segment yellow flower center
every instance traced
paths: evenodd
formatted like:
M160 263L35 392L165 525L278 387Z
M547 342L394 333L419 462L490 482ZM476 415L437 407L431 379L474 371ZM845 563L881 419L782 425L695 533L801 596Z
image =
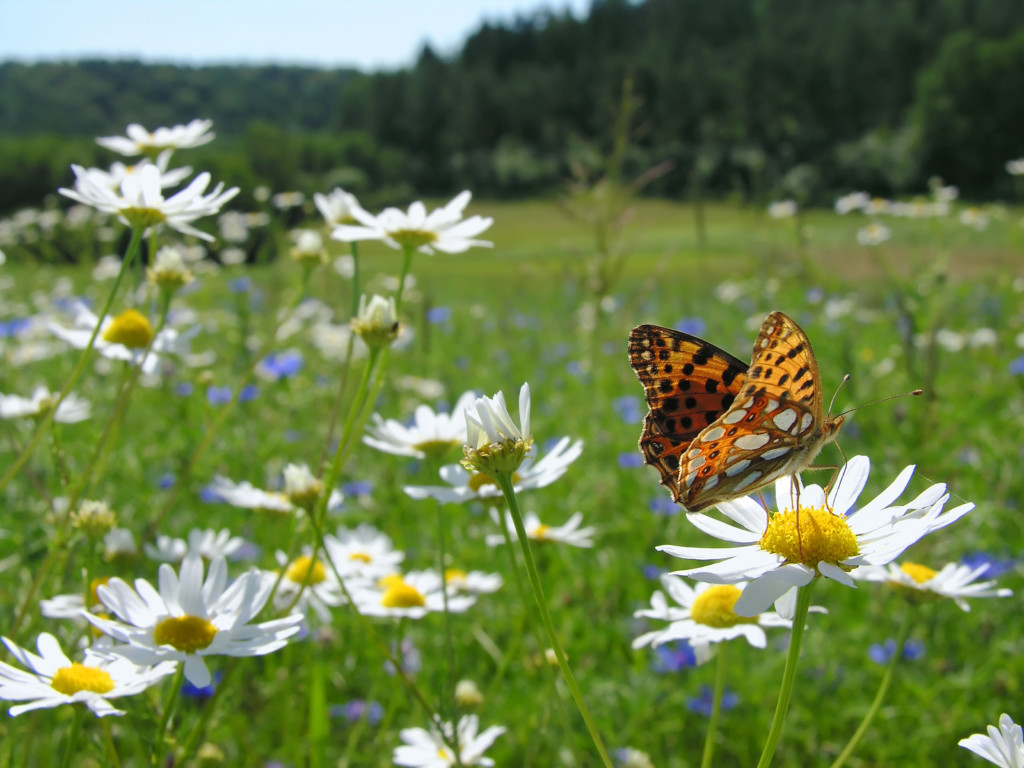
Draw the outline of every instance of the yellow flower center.
M145 227L147 228L163 222L167 219L162 210L156 208L138 207L132 207L121 210L121 215L133 226Z
M727 628L742 623L757 623L757 617L740 617L734 612L734 607L742 592L735 585L714 585L696 597L691 608L691 618L697 623L716 628Z
M131 349L144 349L149 345L154 335L153 330L148 320L140 313L133 309L128 309L116 316L102 334L102 339L110 343L122 345Z
M207 619L190 615L179 617L169 617L159 622L154 629L154 641L161 645L170 645L177 649L186 653L193 653L198 650L202 650L210 645L218 631Z
M444 455L459 445L458 441L446 440L427 440L413 445L413 448L422 452L428 457L438 457Z
M107 671L98 668L86 666L74 661L71 666L60 668L52 678L51 687L59 693L69 696L81 691L89 691L101 694L110 692L116 685Z
M446 570L444 575L445 583L450 583L461 584L465 583L467 576L466 572L463 570L450 568Z
M314 562L310 556L303 555L294 560L287 568L285 574L288 579L299 584L316 584L325 581L327 577L327 573L322 561L318 559Z
M390 608L402 608L421 607L425 605L425 596L414 587L410 585L399 576L385 577L382 582L386 580L389 582L381 601L382 606Z
M359 561L365 564L371 563L373 559L369 554L360 551L350 554L349 559L352 561Z
M795 511L788 510L771 515L766 531L758 544L765 551L780 555L789 563L800 563L815 569L821 561L839 565L860 552L855 535L850 529L844 517L836 514L824 507L802 508Z
M468 487L475 492L479 492L482 487L488 485L497 485L496 481L489 475L477 472L470 476L468 483ZM513 473L513 484L518 484L521 480L519 473Z
M901 570L913 579L917 584L922 584L934 578L937 573L935 570L919 564L907 562L901 565Z
M551 528L551 526L547 524L541 524L534 530L532 538L539 540L546 540L547 535Z
M415 248L434 243L438 239L436 233L428 231L418 230L398 230L387 234L390 238L404 247Z
M97 590L99 586L106 586L109 581L110 577L100 577L92 580L90 584L89 596L87 608L96 605L100 603Z

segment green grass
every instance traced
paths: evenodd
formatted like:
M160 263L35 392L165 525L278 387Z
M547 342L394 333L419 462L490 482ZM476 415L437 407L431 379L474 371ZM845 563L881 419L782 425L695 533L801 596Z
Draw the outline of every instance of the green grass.
M828 399L846 372L853 377L837 398L837 410L924 386L926 396L870 406L854 414L838 439L844 454L872 457L868 495L883 489L907 463L919 466L907 497L938 481L979 506L966 519L921 541L908 557L936 568L975 551L1012 559L1019 552L1024 376L1010 373L1023 329L1018 209L980 234L950 222L890 221L895 238L875 251L858 247L853 236L864 219L815 211L806 217L807 248L798 249L792 221L771 221L759 210L709 205L707 244L697 244L691 208L663 201L643 201L621 237L629 257L593 330L580 327L581 308L593 300L579 279L593 248L588 230L548 201L501 203L475 201L469 212L495 216L492 250L414 258L417 288L404 313L416 334L411 346L396 353L376 410L387 418L407 418L421 398L392 384L405 374L441 381L449 404L466 388L513 397L524 380L533 388L533 429L539 445L566 434L585 441L584 453L562 480L521 496L521 505L557 525L578 509L599 531L592 551L541 545L537 553L555 625L607 745L643 749L658 768L698 766L707 721L686 706L713 679L714 664L665 674L652 671L653 653L629 647L640 628L632 617L658 585L644 577L646 565L668 570L688 567L654 551L659 543L702 545L703 538L682 515L655 515L650 504L665 495L652 468L621 468L618 457L635 454L641 423L619 418L616 400L643 396L626 358L626 337L635 324L700 318L706 339L746 359L763 316L776 308L796 318L813 341ZM1020 598L975 601L967 615L948 602L911 608L883 587L849 590L828 581L814 595L830 613L810 617L791 711L775 765L827 765L839 753L869 704L883 671L868 659L868 647L893 636L904 612L916 611L911 637L924 644L924 655L901 666L882 712L849 766L978 765L956 742L1008 713L1021 719ZM482 544L493 527L482 502L445 508L452 565L504 573L506 586L454 619L455 671L446 671L442 615L411 622L373 622L386 642L412 641L422 657L415 681L432 705L449 696L443 681L471 677L486 694L480 723L509 728L489 752L499 766L528 766L599 765L578 715L541 656L540 626L519 601L504 554ZM322 675L329 706L360 698L380 702L386 714L378 726L332 718L325 749L326 765L387 766L401 728L427 725L426 717L392 676L383 672L383 658L348 610L337 609L332 624L272 655L239 661L214 712L192 699L183 699L171 731L182 742L200 721L228 765L308 764L312 676ZM216 408L206 403L204 384L234 385L245 363L244 335L263 335L298 282L298 270L287 257L249 271L262 297L245 332L226 284L241 268L210 275L175 305L194 309L202 326L192 348L216 352L216 361L200 370L180 366L160 383L137 391L104 469L87 496L107 500L137 536L166 497L158 482L190 456ZM184 537L191 527L228 528L262 548L254 565L275 568L273 552L312 539L305 526L200 500L201 487L217 472L267 488L287 462L318 463L340 367L316 353L306 327L278 345L302 350L305 367L293 380L260 384L260 397L237 407L160 532ZM411 569L437 567L437 525L432 503L410 501L400 487L433 482L421 465L360 446L343 470L343 482L369 480L372 492L350 500L331 526L370 522L393 537ZM727 684L740 701L721 717L715 766L754 765L766 736L785 659L786 633L774 631L766 651L732 643ZM0 558L16 555L18 562L1 575L0 613L8 623L53 537L53 519L26 473L2 491ZM72 714L65 707L0 721L0 766L56 763ZM94 284L85 267L59 270L11 262L4 267L13 282L3 293L4 319L25 313L66 274L78 292L101 302L110 283ZM102 375L90 369L77 390L94 404L93 421L59 428L72 478L77 478L113 405L120 368ZM146 747L168 684L121 702L130 714L110 724L124 765L148 765ZM66 351L52 359L0 370L0 392L27 394L37 382L58 388L78 358ZM912 320L919 331L994 329L995 345L954 351L904 346L900 328ZM42 588L42 597L78 590L91 545L79 539ZM314 279L310 294L335 309L335 323L348 318L350 285L327 268ZM14 640L29 647L41 630L56 633L68 648L84 631L33 612ZM361 253L366 280L398 270L397 254L368 244ZM45 444L28 464L32 481L58 496L62 492ZM102 574L155 580L157 565L144 558L96 566ZM89 716L80 737L81 760L104 761L98 722ZM0 465L12 463L30 428L10 421ZM487 647L514 648L525 622L525 635L501 679ZM429 326L422 311L427 306L451 308L449 322ZM725 280L741 285L740 298L724 302L714 291ZM1000 582L1020 591L1019 566ZM819 462L841 462L837 448L828 447ZM197 384L191 397L174 394L183 381Z

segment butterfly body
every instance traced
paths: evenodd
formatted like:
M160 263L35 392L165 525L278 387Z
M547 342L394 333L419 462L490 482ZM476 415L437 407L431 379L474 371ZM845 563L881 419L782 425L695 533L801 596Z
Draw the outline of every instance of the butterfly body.
M649 408L639 446L647 463L655 467L677 503L692 513L749 493L785 475L795 474L809 466L825 444L835 437L844 417L831 418L824 414L820 374L809 340L797 324L781 312L772 312L761 327L750 365L696 336L653 325L637 326L630 335L629 353L631 364L644 387Z

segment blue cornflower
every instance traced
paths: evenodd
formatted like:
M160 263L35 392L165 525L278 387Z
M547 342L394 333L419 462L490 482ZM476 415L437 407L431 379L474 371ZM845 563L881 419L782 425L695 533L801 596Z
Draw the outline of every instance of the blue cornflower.
M342 485L342 492L347 496L352 496L367 495L372 493L374 487L371 481L352 481Z
M169 488L174 484L176 479L173 473L168 472L161 475L158 481L158 486L161 490L165 490Z
M426 313L426 321L432 324L444 324L450 321L452 312L451 308L446 306L439 306L428 309Z
M207 485L202 488L200 492L200 498L203 502L210 503L218 503L222 501L222 499L211 486Z
M1008 365L1010 373L1020 375L1024 375L1024 356L1021 356L1010 362L1009 367Z
M620 453L617 458L618 465L622 468L629 469L640 467L644 465L643 457L638 453L634 451L630 451L628 452Z
M235 293L244 293L250 291L253 285L252 279L246 276L231 279L228 283L228 290Z
M962 563L972 568L978 567L984 564L988 566L983 575L986 578L995 578L1017 567L1016 559L1010 558L999 558L984 552L975 552L964 555L961 559Z
M651 564L647 564L643 566L642 571L644 578L653 581L659 581L662 574L666 572L662 567Z
M343 717L352 724L364 718L371 725L377 725L382 719L384 712L382 705L374 700L369 702L358 698L341 705L334 705L329 708L330 717Z
M284 378L289 378L295 375L302 369L304 361L301 352L293 349L271 354L261 360L258 366L258 374L274 381Z
M682 507L674 502L667 496L660 495L650 502L650 508L653 513L657 515L669 516L673 516L680 513Z
M216 672L210 684L202 687L196 686L186 680L183 681L180 691L184 697L194 699L201 703L204 702L214 694L221 680L222 676L222 672Z
M221 405L229 403L232 398L232 391L230 387L224 386L210 386L207 390L207 396L208 402L212 405Z
M259 388L255 385L250 384L244 387L239 394L239 402L248 402L254 400L259 396L260 392Z
M677 321L675 325L675 329L681 332L696 336L702 336L706 329L706 322L701 318L695 316L690 318L683 318Z
M892 658L896 650L896 640L889 638L882 644L871 644L868 651L869 658L875 663L880 665L888 663ZM905 643L902 655L902 660L912 661L917 659L924 655L925 649L924 645L917 641L910 640Z
M191 396L194 391L194 385L190 382L179 382L174 387L174 391L177 395L185 397Z
M699 696L687 699L687 708L692 712L703 715L705 717L710 717L712 713L714 695L711 686L703 685ZM738 703L738 695L726 688L723 691L721 703L721 710L726 711L735 708Z
M659 674L676 673L690 667L695 667L697 663L695 652L688 642L684 640L678 640L658 646L654 649L655 659L652 663L652 671Z
M641 398L631 395L616 397L612 402L612 408L624 422L629 423L639 422L642 418Z

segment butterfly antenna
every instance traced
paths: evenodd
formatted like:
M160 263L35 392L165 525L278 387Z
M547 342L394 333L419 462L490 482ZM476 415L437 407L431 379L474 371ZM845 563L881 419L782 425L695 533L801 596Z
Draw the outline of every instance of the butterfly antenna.
M843 387L849 380L851 375L847 373L840 384L837 388L830 402L827 414L831 417L832 409L835 400L839 393Z
M923 389L917 389L909 392L893 395L856 406L840 413L838 416L842 416L864 407L880 403L905 396L918 396L923 394Z

